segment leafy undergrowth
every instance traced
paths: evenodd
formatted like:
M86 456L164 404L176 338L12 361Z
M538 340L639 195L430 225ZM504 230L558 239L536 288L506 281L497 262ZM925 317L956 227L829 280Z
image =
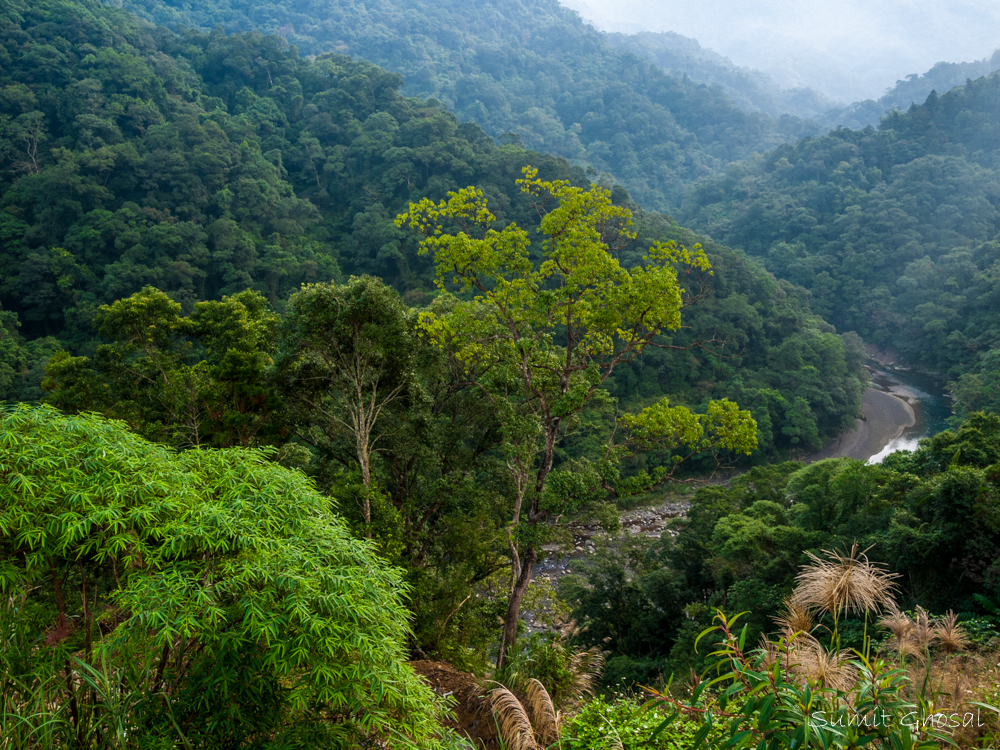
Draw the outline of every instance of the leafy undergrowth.
M687 750L693 746L693 740L700 726L699 722L691 721L678 722L666 728L651 740L651 736L667 717L667 713L655 708L643 710L640 700L630 693L619 692L607 699L599 697L594 698L583 705L578 713L566 720L563 726L562 750L598 750L616 748L623 750L646 748L653 750Z

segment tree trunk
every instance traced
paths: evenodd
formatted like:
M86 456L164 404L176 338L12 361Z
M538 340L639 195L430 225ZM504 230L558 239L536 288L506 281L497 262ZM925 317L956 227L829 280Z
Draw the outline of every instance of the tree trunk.
M370 469L366 461L362 465L363 497L363 516L366 524L371 524L371 507L369 494L371 489L371 484Z
M503 634L497 660L497 670L502 669L515 651L517 638L518 626L523 599L532 577L533 566L537 559L538 555L534 546L529 546L525 552L524 557L521 563L520 573L513 585L504 622Z
M365 537L371 539L371 500L370 496L371 490L370 456L367 444L367 434L363 438L359 431L357 438L357 450L360 468L362 475L363 486L362 493L362 511L365 528Z

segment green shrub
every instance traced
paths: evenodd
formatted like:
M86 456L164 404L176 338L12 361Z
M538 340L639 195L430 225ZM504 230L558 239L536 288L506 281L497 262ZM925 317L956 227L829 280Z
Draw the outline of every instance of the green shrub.
M354 539L305 475L276 466L262 452L242 449L175 451L145 441L119 424L94 415L66 417L52 408L0 409L0 710L0 747L37 747L41 732L52 747L137 748L183 745L187 748L274 747L346 748L381 741L398 748L436 747L438 704L429 688L406 663L407 613L402 604L403 585L399 573L374 556L370 542Z
M963 630L968 638L970 643L977 647L983 647L995 643L1000 634L995 623L992 618L986 617L965 616L959 615L959 621Z
M578 713L564 721L562 733L562 750L599 750L617 748L619 740L623 750L629 750L641 748L652 750L687 750L693 746L693 739L700 725L692 721L680 721L666 728L650 742L650 735L667 717L667 713L654 708L644 710L634 696L626 693L617 693L610 702L601 698L592 699L583 705Z
M624 655L619 654L608 658L605 665L603 676L603 684L612 688L632 687L638 684L652 686L662 684L669 675L670 670L665 659Z

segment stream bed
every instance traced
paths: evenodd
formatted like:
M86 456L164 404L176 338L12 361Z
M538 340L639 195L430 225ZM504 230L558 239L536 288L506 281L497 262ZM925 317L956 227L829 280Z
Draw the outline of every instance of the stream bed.
M914 412L915 421L876 453L867 458L867 463L877 463L895 451L916 449L920 439L947 429L947 420L952 414L951 402L939 380L928 374L873 364L869 367L873 387L902 399L908 403Z

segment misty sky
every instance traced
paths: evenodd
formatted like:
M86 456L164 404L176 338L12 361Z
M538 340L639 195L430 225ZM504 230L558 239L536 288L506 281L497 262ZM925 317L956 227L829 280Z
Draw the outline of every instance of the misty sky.
M923 73L938 61L959 62L988 58L1000 45L1000 0L747 0L560 0L603 30L624 32L649 31L673 31L696 39L704 46L730 57L735 63L766 71L783 87L810 86L842 102L879 97L898 80L912 73Z

